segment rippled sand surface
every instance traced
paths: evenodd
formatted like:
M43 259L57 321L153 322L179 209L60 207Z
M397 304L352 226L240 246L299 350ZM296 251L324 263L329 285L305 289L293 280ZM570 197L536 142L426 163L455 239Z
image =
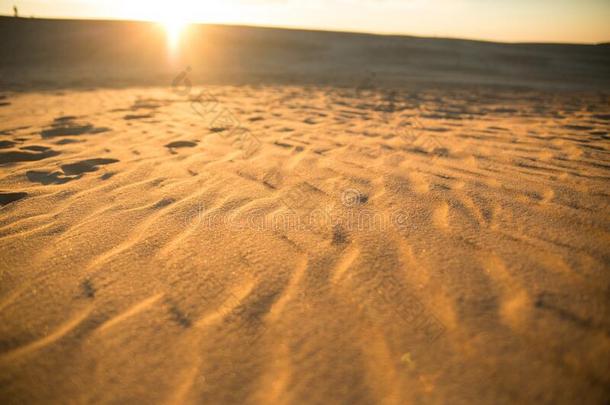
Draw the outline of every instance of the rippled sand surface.
M169 88L5 93L0 110L0 390L3 403L359 403L603 403L609 396L610 370L609 264L610 260L610 98L601 94L498 91L394 91L288 86L219 86L179 93Z

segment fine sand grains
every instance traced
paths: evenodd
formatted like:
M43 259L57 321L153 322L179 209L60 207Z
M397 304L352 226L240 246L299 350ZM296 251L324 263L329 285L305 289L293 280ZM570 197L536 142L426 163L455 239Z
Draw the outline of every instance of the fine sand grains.
M401 91L248 86L208 88L220 105L193 105L183 96L161 88L8 94L0 113L0 402L5 403L470 403L602 403L610 396L610 309L608 304L610 259L610 98L600 94L552 95L494 90Z

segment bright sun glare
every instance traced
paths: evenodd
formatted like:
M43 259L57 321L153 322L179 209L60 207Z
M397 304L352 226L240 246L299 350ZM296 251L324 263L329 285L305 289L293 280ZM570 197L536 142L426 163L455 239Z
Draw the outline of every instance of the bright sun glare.
M224 3L213 0L173 0L169 2L162 0L133 0L133 2L126 2L125 8L129 14L138 15L138 18L159 22L164 29L166 33L168 48L173 55L178 51L180 43L186 28L193 22L229 21L234 20L239 11L238 7L228 2ZM147 7L142 7L144 2Z
M186 28L191 22L192 14L193 4L190 0L173 0L169 6L167 2L150 1L149 12L154 16L153 19L159 22L165 30L169 50L171 54L175 54L178 50L182 36Z
M187 20L178 16L173 16L161 19L160 22L164 28L166 33L168 45L171 52L175 52L178 48L182 35L185 29L189 24Z

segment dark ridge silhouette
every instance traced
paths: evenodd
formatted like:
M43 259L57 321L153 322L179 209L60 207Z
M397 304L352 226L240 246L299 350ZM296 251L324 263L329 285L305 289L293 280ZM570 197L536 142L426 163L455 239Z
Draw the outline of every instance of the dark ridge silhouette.
M382 86L402 87L483 85L527 88L601 90L610 88L610 53L608 44L591 45L522 43L501 43L456 39L432 38L238 26L192 25L183 36L183 48L172 62L168 56L165 33L160 24L144 22L31 19L0 17L0 37L4 38L0 51L0 85L5 88L118 87L136 85L170 85L179 72L190 66L189 81L193 83L216 83L249 84L266 83L332 85L356 87L360 90Z

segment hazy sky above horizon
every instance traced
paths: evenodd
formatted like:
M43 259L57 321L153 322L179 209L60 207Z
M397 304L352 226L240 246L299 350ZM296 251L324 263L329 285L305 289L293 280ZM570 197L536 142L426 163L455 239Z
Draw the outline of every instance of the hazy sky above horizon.
M28 1L0 0L0 14L12 15L14 3L18 7L20 15L26 17L135 19L142 20L163 20L256 25L381 33L464 38L516 42L520 41L593 43L598 42L610 42L610 0L299 0L174 0L170 1L140 0L34 0Z

